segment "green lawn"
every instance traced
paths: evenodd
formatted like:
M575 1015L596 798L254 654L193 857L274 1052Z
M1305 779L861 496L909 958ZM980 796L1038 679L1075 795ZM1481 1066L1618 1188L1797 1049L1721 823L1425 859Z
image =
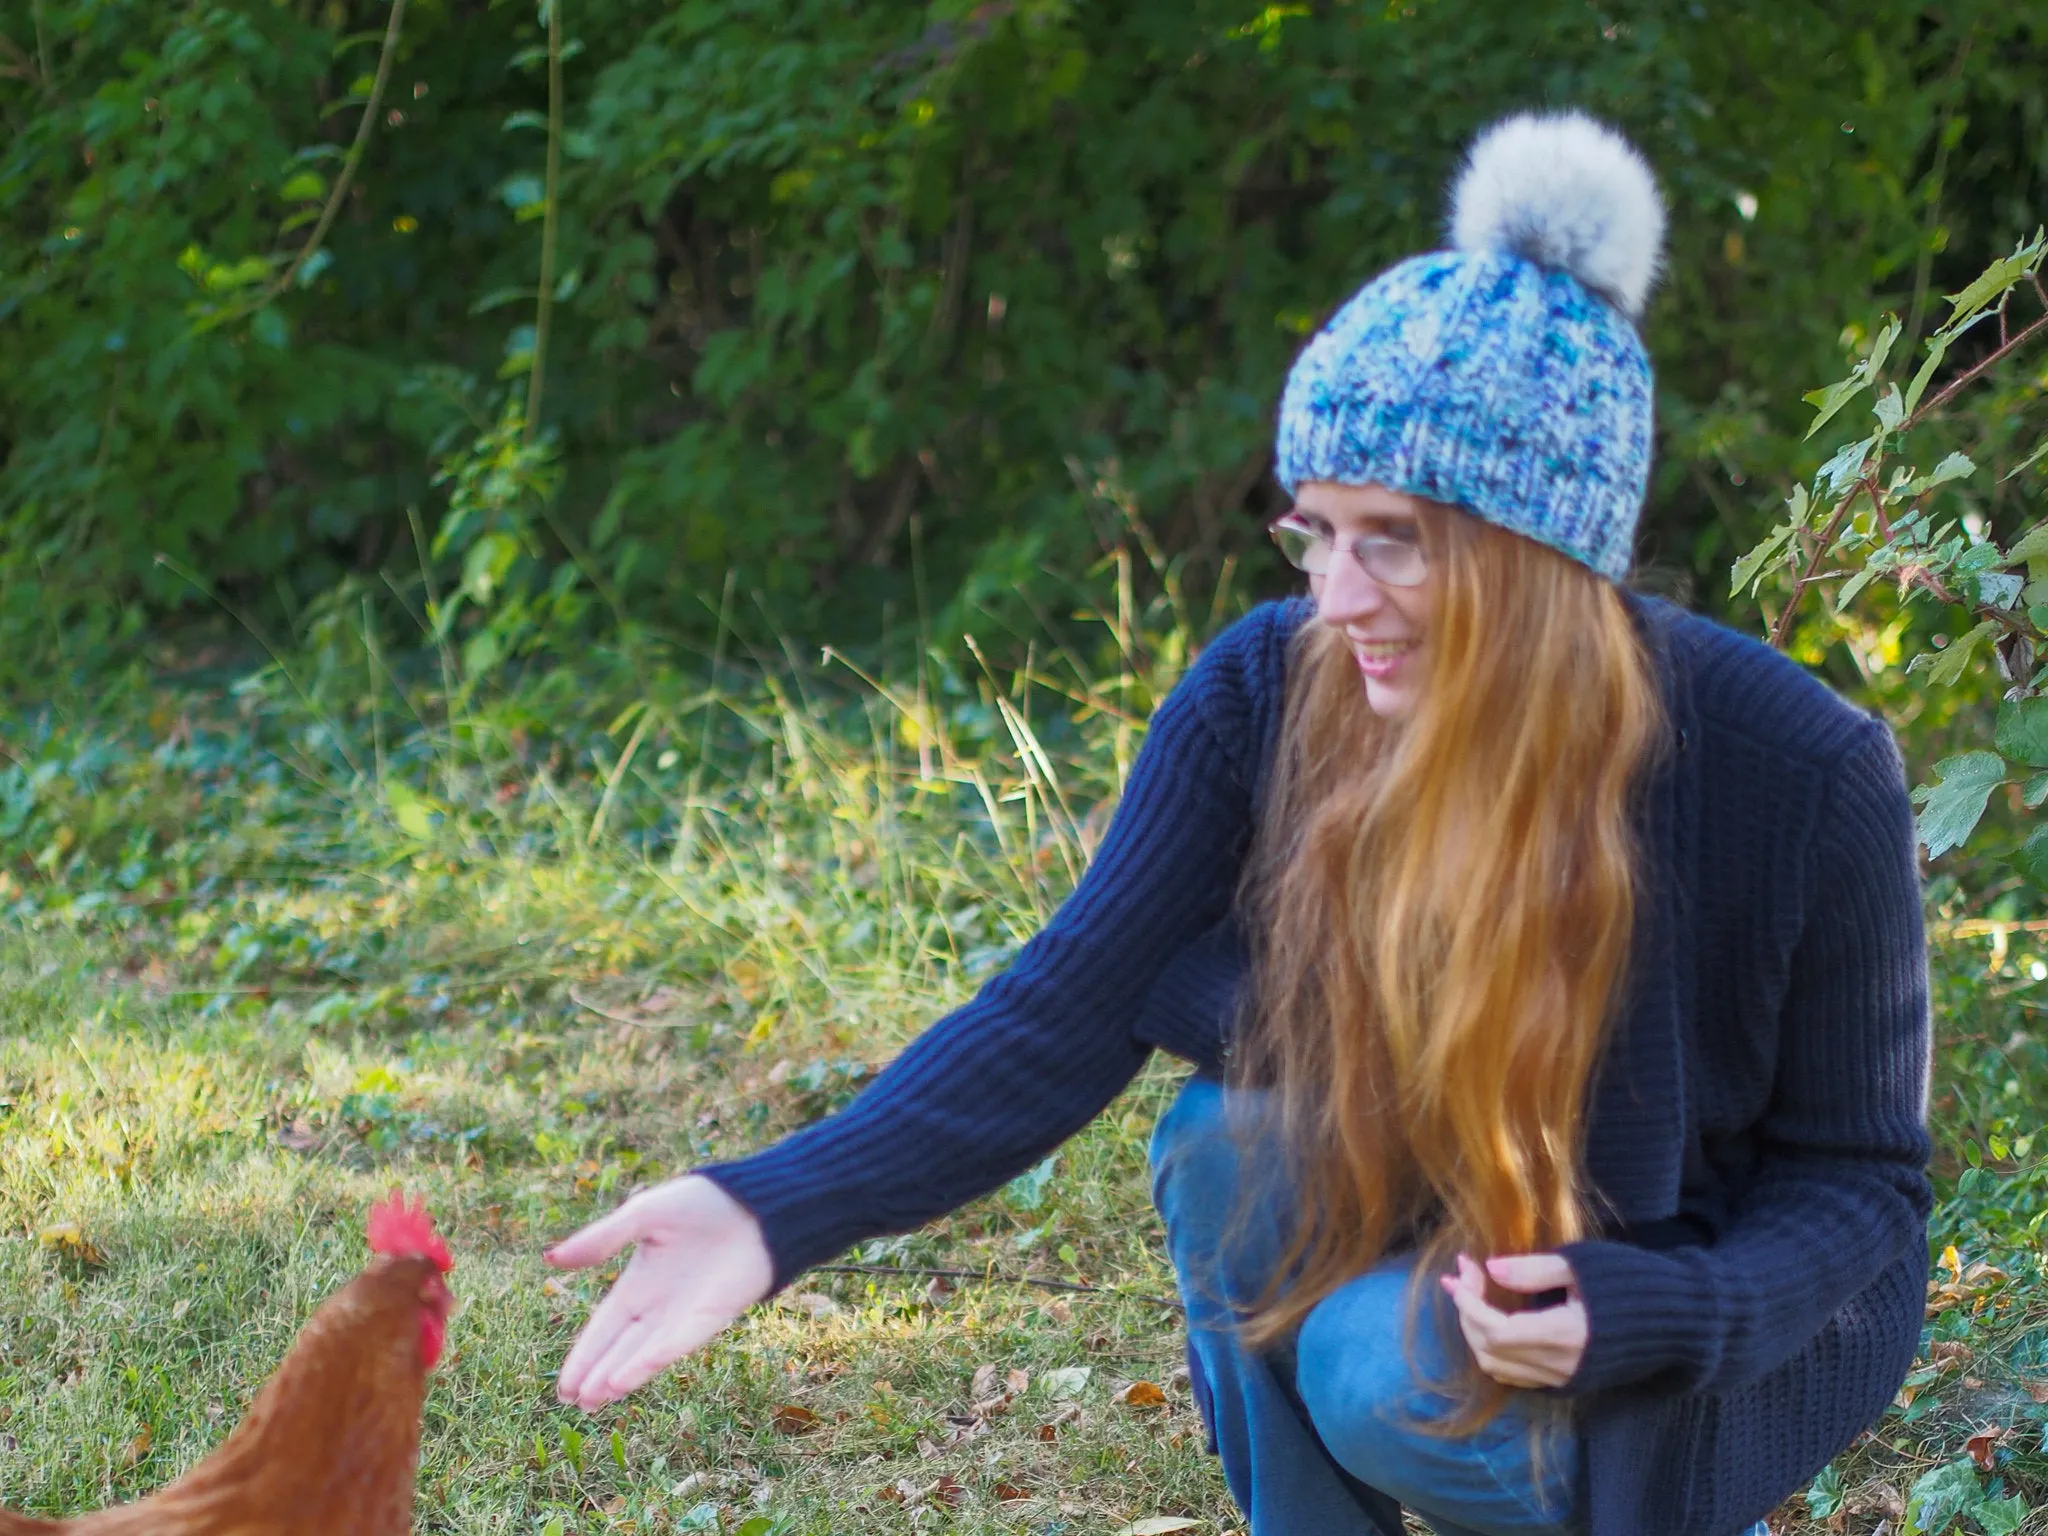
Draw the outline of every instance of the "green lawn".
M1213 1536L1237 1527L1178 1370L1179 1321L1143 1174L1143 1143L1178 1074L1162 1061L1041 1175L920 1233L848 1256L871 1268L1032 1275L1082 1289L872 1273L816 1273L665 1380L595 1419L554 1404L550 1377L601 1281L551 1278L540 1247L641 1184L760 1143L845 1101L877 1062L975 986L1044 917L1084 857L1131 737L1108 714L1047 744L972 690L916 731L884 709L829 710L791 684L723 702L736 746L715 776L663 741L711 742L669 721L627 753L628 722L548 741L502 718L405 736L353 709L355 765L301 713L146 693L116 722L71 715L4 743L0 827L19 854L0 876L0 1502L60 1514L138 1495L174 1476L226 1433L313 1306L361 1264L363 1213L394 1182L425 1197L451 1240L463 1307L430 1399L418 1524L421 1531L1003 1532L1102 1536L1175 1515ZM1958 1244L1910 1397L1777 1523L1796 1532L2048 1531L2048 1462L2041 1453L2048 1342L2037 1242L2048 1186L2029 1134L2048 1091L2032 936L1968 933L1939 951L1941 1242Z

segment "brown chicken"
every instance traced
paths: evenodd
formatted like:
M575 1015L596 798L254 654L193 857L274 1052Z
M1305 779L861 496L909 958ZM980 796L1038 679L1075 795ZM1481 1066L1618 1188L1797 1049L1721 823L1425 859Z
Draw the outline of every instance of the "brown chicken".
M310 1317L278 1371L258 1394L246 1418L216 1451L162 1491L136 1503L68 1520L42 1520L0 1511L1 1536L410 1536L422 1408L428 1375L440 1356L453 1297L443 1279L453 1261L421 1204L409 1207L396 1192L368 1218L372 1263Z

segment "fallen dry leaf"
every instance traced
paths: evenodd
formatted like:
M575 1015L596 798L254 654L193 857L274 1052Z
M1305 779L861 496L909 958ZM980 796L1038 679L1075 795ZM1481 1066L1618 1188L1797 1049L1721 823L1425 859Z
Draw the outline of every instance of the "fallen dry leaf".
M153 1439L152 1430L146 1425L129 1443L124 1453L124 1465L133 1467L149 1452Z
M1888 1522L1902 1520L1905 1512L1905 1499L1898 1487L1880 1478L1872 1478L1850 1491L1843 1501L1842 1512L1850 1516L1876 1514Z
M2027 1380L2023 1385L2030 1398L2038 1404L2048 1404L2048 1379Z
M817 1427L819 1420L814 1411L799 1404L787 1403L777 1407L774 1411L772 1422L775 1429L781 1433L793 1435L806 1433Z
M2004 1434L2002 1428L1988 1428L1979 1431L1968 1437L1964 1448L1980 1470L1987 1473L1994 1470L1994 1450Z
M933 1500L944 1505L948 1508L958 1508L966 1499L967 1491L963 1485L949 1475L940 1477L932 1487L930 1495Z
M986 1363L976 1368L971 1379L969 1397L974 1401L991 1396L997 1378L998 1367L992 1363Z
M1972 1358L1972 1352L1969 1346L1959 1341L1936 1341L1929 1350L1930 1361L1940 1368L1945 1369L1968 1364Z
M76 1222L60 1222L41 1229L38 1234L39 1244L87 1267L100 1267L106 1263L105 1255L85 1236Z
M799 1291L786 1294L779 1299L780 1304L789 1306L806 1314L815 1320L828 1318L838 1315L843 1309L833 1298L814 1291Z
M1187 1516L1156 1516L1134 1522L1120 1529L1116 1536L1172 1536L1176 1533L1189 1532L1200 1528L1205 1522Z
M998 1481L993 1490L997 1501L1005 1503L1028 1501L1032 1496L1028 1489L1007 1481Z
M1028 1390L1031 1379L1029 1371L1019 1368L1014 1368L1005 1375L1005 1385L1008 1391L1016 1395L1021 1395Z
M1162 1407L1166 1404L1165 1394L1158 1385L1149 1381L1140 1380L1132 1382L1114 1395L1113 1402L1136 1409L1148 1409Z

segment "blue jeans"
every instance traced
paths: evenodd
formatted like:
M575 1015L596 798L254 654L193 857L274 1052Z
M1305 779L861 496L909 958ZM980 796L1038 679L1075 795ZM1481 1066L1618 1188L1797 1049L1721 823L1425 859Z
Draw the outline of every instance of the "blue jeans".
M1191 1385L1222 1462L1225 1479L1254 1536L1391 1536L1399 1531L1399 1508L1414 1510L1441 1536L1576 1536L1580 1449L1576 1432L1541 1400L1517 1395L1481 1430L1454 1439L1428 1433L1423 1426L1448 1414L1452 1401L1431 1385L1449 1379L1456 1316L1439 1290L1428 1289L1412 1340L1406 1327L1412 1255L1388 1260L1323 1298L1307 1315L1290 1344L1261 1355L1245 1348L1232 1327L1232 1313L1257 1296L1274 1263L1290 1203L1284 1188L1255 1189L1240 1209L1245 1180L1272 1172L1270 1159L1250 1170L1225 1118L1227 1092L1213 1079L1190 1079L1157 1126L1151 1144L1153 1191L1187 1311ZM1770 1536L1762 1525L1746 1536Z

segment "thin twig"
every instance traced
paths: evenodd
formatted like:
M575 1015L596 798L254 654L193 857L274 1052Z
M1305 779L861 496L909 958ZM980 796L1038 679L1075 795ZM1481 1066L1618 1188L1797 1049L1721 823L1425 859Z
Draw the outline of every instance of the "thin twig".
M1071 1293L1094 1294L1142 1302L1175 1310L1184 1310L1183 1302L1174 1299L1029 1275L1014 1275L1001 1272L915 1266L848 1264L816 1265L818 1271L888 1276L956 1279L996 1284L1012 1284Z
M542 243L535 313L535 332L523 427L524 442L532 444L538 434L552 309L558 221L560 150L562 134L562 56L560 32L560 16L563 0L548 0L548 134L546 151Z
M392 0L392 6L372 87L352 143L318 221L303 247L281 275L270 284L254 308L259 310L288 289L309 260L321 248L365 154L377 118L394 59L408 0Z
M2001 345L1921 404L1901 425L1898 431L1902 434L1935 412L1958 392L2048 327L2048 313L2044 313L2022 330L2003 341Z

